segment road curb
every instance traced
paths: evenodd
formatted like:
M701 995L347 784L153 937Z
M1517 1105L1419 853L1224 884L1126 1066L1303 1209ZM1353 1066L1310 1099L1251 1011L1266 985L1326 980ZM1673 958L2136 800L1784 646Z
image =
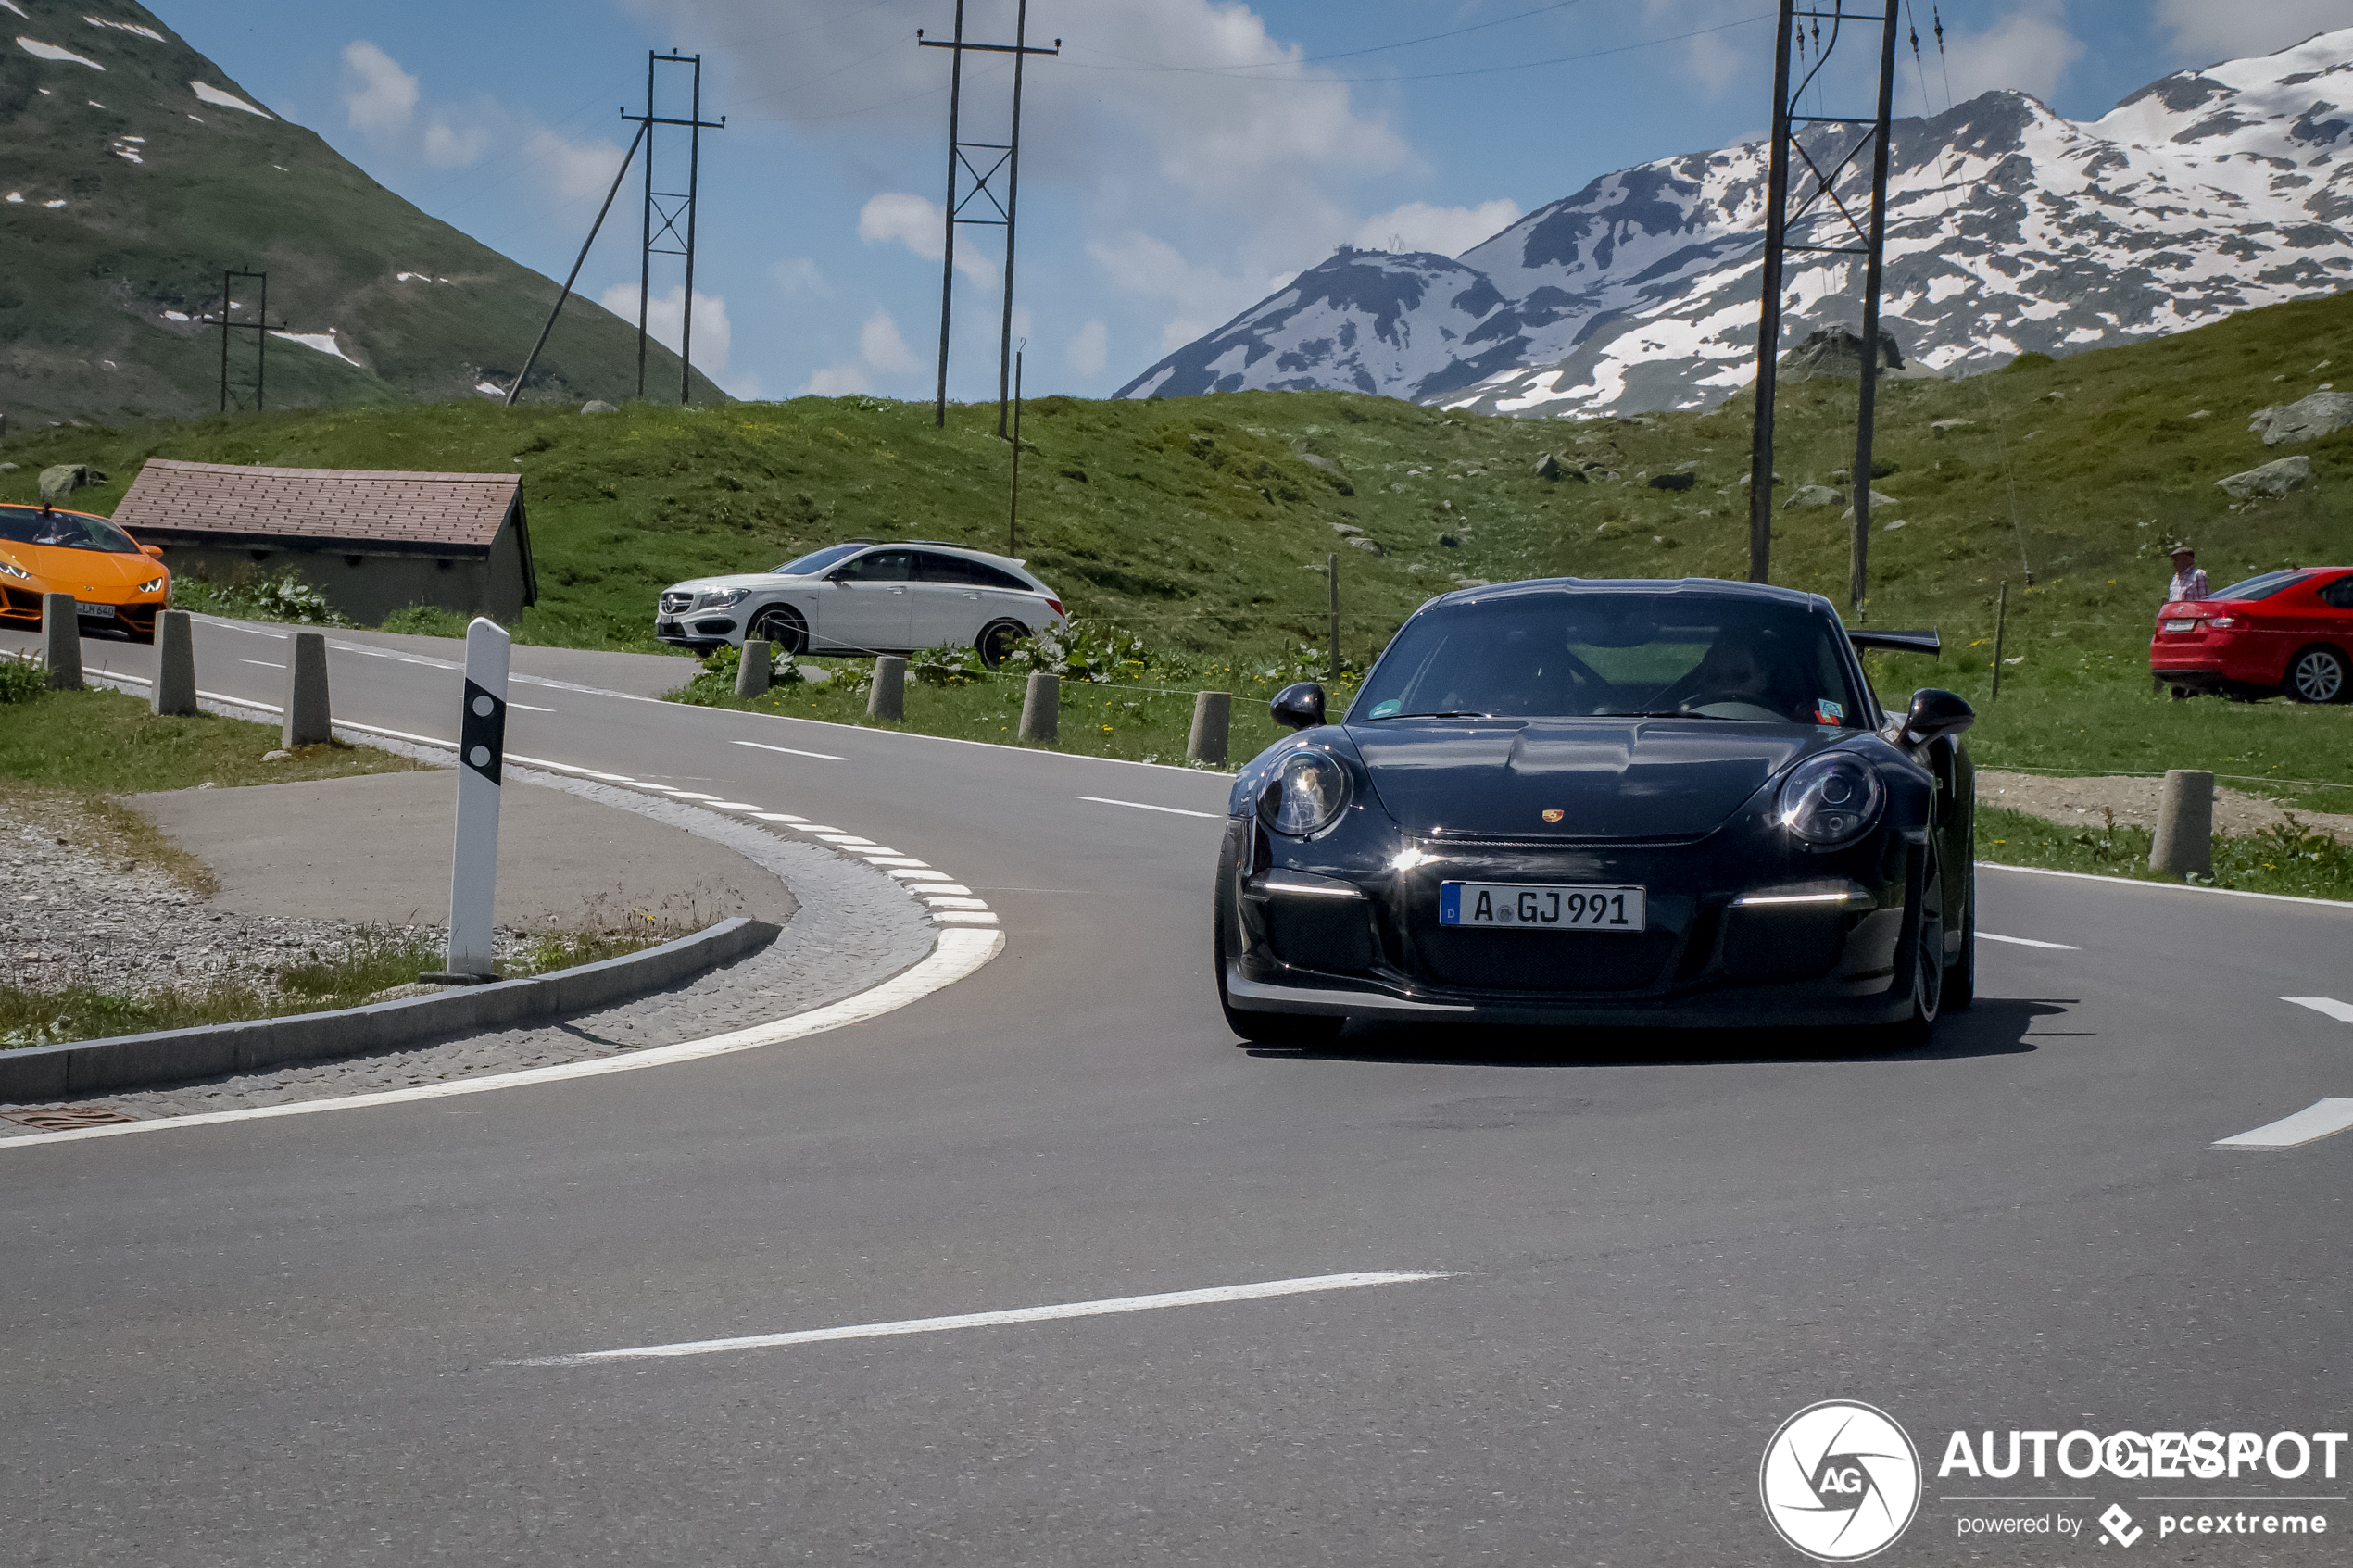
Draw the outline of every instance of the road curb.
M771 922L737 917L718 922L699 933L620 958L535 976L357 1008L0 1052L0 1103L52 1100L111 1089L146 1087L274 1068L298 1062L364 1056L399 1049L446 1036L505 1028L607 1007L661 990L769 945L782 930Z

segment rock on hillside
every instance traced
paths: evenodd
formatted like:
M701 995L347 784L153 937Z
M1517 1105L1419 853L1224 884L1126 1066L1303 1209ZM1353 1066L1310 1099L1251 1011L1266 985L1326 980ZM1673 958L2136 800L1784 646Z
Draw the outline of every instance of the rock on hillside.
M223 268L266 270L268 285L267 395L270 406L479 396L487 383L501 394L527 354L558 286L422 212L373 182L309 131L286 122L134 0L107 0L100 13L69 0L10 0L0 37L0 133L9 153L0 169L0 362L6 412L20 429L29 423L202 413L219 407L220 345L204 319L219 308ZM570 401L635 391L635 328L586 301L573 303L525 393ZM657 348L661 384L677 387L677 358ZM241 340L232 369L250 370L250 337ZM698 379L698 395L718 402L724 395ZM240 315L260 302L240 295Z
M2070 122L2017 92L1990 93L1931 118L1898 120L1892 136L1885 320L1917 364L1944 373L1991 368L2025 350L2055 354L2167 333L2251 307L2338 291L2353 279L2353 27L2272 55L2168 76L2092 123ZM1458 258L1391 257L1446 285L1362 316L1343 368L1305 282L1344 261L1351 277L1368 271L1361 252L1333 258L1196 345L1178 350L1123 389L1123 395L1175 395L1255 386L1356 388L1491 412L1555 415L1713 406L1753 379L1765 146L1751 144L1664 159L1601 177L1575 194L1535 210ZM1785 345L1858 313L1849 258L1792 257ZM1793 228L1793 237L1829 240L1831 218ZM1858 169L1842 194L1865 194Z

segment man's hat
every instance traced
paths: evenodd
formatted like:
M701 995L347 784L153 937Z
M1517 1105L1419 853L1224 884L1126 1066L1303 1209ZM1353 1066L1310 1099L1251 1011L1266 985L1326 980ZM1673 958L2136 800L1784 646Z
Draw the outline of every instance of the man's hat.
M2187 554L2195 555L2195 547L2186 541L2173 543L2167 551L2169 557Z

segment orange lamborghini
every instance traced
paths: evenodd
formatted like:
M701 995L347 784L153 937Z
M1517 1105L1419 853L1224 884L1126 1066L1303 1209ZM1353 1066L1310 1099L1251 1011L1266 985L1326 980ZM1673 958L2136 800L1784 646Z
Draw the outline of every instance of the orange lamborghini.
M157 613L167 605L170 577L156 546L142 546L107 519L89 514L30 506L0 506L0 625L20 630L39 630L44 592L73 594L82 633L117 633L135 642L153 642Z

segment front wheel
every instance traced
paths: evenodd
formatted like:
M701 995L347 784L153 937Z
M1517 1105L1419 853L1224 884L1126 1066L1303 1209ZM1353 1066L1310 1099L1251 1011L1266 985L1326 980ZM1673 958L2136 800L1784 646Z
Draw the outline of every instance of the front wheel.
M1942 1008L1945 973L1944 948L1944 900L1940 871L1932 843L1922 851L1918 897L1919 906L1914 918L1911 1003L1908 1015L1891 1027L1892 1043L1904 1049L1927 1044Z
M2346 699L2347 693L2347 665L2344 655L2333 647L2323 646L2305 649L2291 659L2282 689L2290 701L2308 704L2335 703Z
M808 651L808 630L805 619L799 610L789 604L780 604L764 608L754 616L747 631L748 639L769 641L777 652L796 656Z
M1019 642L1029 635L1028 628L1013 620L1000 620L991 622L979 633L974 645L985 668L993 670L998 668L1009 658Z
M1228 1029L1247 1045L1310 1049L1334 1040L1345 1026L1346 1017L1268 1012L1236 1009L1228 994L1226 980L1227 957L1223 913L1213 914L1213 951L1219 1001Z

